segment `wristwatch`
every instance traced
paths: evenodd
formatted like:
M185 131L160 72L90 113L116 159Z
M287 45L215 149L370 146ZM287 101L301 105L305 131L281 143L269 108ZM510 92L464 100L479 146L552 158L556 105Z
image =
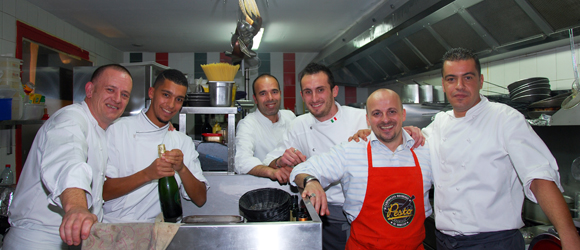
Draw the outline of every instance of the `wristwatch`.
M315 181L319 182L319 181L316 177L310 175L306 176L303 180L303 188L305 188L306 184L311 181Z

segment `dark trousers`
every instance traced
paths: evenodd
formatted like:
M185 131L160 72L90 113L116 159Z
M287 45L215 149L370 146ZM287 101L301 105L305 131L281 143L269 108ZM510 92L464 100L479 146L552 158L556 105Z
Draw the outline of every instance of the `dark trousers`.
M323 225L322 235L323 245L323 250L344 250L346 245L347 238L350 231L350 226L342 210L342 206L328 205L330 215L321 217Z
M485 232L474 235L462 236L464 235L456 236L450 236L442 233L438 230L435 232L437 240L437 250L478 250L482 249L505 250L521 250L525 249L525 245L523 237L519 230L513 229L514 230L509 230L494 232Z

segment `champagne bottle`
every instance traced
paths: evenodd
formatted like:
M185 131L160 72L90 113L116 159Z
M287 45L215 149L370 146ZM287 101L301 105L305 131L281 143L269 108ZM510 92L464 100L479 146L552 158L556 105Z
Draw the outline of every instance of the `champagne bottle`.
M158 186L159 196L161 207L165 222L177 222L181 220L182 214L182 209L180 197L179 190L176 180L174 176L169 176L160 178L158 182ZM165 152L165 145L161 143L158 147L159 158Z

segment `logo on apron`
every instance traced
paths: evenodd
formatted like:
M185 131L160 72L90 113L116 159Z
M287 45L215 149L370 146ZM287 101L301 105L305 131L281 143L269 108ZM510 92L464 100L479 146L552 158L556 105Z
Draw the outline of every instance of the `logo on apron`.
M415 197L414 195L410 197L406 194L400 193L395 193L386 198L383 204L382 208L383 216L387 223L394 227L403 228L409 225L412 221L414 217L416 209L414 201Z

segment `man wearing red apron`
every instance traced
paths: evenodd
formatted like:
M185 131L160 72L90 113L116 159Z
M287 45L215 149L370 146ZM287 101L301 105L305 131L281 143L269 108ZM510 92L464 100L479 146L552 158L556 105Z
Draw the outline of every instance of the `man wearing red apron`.
M318 212L322 215L328 213L323 187L335 181L341 181L345 197L344 210L351 225L351 232L345 249L424 249L422 243L425 237L424 220L432 212L428 199L428 192L432 183L428 147L412 148L414 141L402 128L402 123L405 119L405 111L397 94L391 90L379 89L369 96L367 103L367 120L373 131L368 142L351 142L337 145L329 152L312 158L294 168L290 178L298 186L304 189L302 196L308 196Z
M371 143L369 142L367 147L368 161L368 175L367 190L362 208L356 220L351 223L350 237L347 243L347 249L424 249L422 243L425 236L424 222L425 218L424 199L414 199L423 196L423 182L421 168L413 149L410 149L416 165L408 167L390 167L374 168L372 162L372 156Z

